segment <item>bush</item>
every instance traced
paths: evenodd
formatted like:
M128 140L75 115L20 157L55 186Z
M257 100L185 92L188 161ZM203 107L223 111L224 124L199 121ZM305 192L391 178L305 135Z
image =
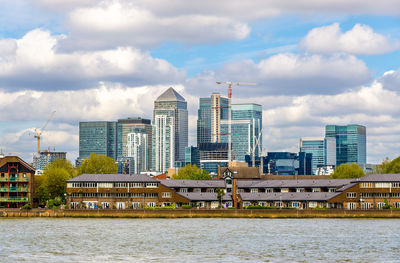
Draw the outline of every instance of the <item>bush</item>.
M20 208L23 210L31 210L32 208L32 207L31 203L28 203L26 204L22 207Z
M60 197L55 197L57 198L51 199L49 200L48 204L50 209L56 209L60 208L61 204L62 204L61 199Z
M182 208L185 209L191 209L192 207L192 205L182 205Z
M149 207L149 206L144 207L144 209L176 209L176 204L173 204L169 206L164 206L156 207L158 206L153 207Z

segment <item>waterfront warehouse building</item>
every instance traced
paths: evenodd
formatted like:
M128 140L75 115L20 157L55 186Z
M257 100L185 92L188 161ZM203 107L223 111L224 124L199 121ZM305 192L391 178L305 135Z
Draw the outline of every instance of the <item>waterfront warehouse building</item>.
M255 147L255 156L259 156L262 148L262 105L252 103L248 104L231 104L232 116L231 132L232 154L232 160L245 161L245 155L252 153L253 147ZM221 120L222 125L221 129L223 134L228 134L228 120ZM229 143L228 135L221 136L221 142ZM256 144L258 139L258 145Z
M28 203L32 204L33 200L34 186L34 179L35 169L30 165L17 156L0 156L0 206L8 208L18 208Z
M325 138L335 138L336 142L336 166L345 163L355 163L364 168L365 168L366 164L366 127L361 125L352 124L343 126L335 125L326 125L325 130Z
M217 143L221 142L221 120L225 120L228 119L228 99L222 96L218 93L214 93L209 97L199 99L199 104L197 126L197 145L204 143Z
M312 174L316 174L318 168L329 165L336 165L336 139L331 137L322 138L316 137L305 137L300 139L300 152L304 152L307 153L312 154Z
M167 90L156 99L154 103L153 126L153 142L152 146L153 154L153 170L159 172L166 172L168 168L172 168L175 166L175 162L185 162L185 149L188 145L188 118L187 103L184 98L171 87Z

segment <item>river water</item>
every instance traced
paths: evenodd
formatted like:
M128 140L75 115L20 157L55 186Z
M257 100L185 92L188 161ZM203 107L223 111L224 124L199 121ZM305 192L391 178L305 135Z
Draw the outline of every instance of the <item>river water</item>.
M29 218L27 219L0 219L0 262L7 262L158 262L345 262L400 262L400 220L330 219L131 219L75 219Z

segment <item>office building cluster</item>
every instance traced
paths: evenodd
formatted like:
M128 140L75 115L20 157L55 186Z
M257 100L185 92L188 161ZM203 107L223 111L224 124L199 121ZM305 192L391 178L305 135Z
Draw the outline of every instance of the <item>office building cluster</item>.
M331 173L335 167L343 163L356 163L365 168L366 163L366 127L359 125L350 125L344 126L326 125L325 137L317 138L300 138L299 153L279 152L268 152L265 156L261 156L263 147L262 132L262 106L254 103L230 104L229 99L213 92L210 97L199 98L199 103L197 123L197 146L188 146L188 113L186 100L177 92L173 88L169 88L154 101L153 119L134 118L120 119L116 121L101 121L79 122L79 162L93 153L106 155L114 159L118 164L120 173L137 174L143 172L165 173L171 168L179 168L189 164L195 164L202 169L206 170L212 175L216 175L219 167L231 166L230 161L246 163L250 166L258 166L263 173L290 175L326 175ZM229 123L229 112L231 115Z

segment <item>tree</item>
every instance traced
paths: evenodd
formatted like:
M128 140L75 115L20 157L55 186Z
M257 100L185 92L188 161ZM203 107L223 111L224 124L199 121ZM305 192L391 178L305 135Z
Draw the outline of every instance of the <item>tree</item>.
M173 179L180 180L207 180L212 179L209 175L207 171L199 168L194 164L187 164L186 166L179 169L178 174L173 176Z
M225 193L224 189L220 188L218 188L216 189L217 195L217 197L219 202L219 206L221 209L222 205L222 199Z
M385 159L386 160L383 160L381 164L377 165L374 170L374 172L378 174L382 174L386 173L387 168L388 164L392 163L391 162L387 156Z
M34 196L37 200L37 201L40 206L45 205L47 200L48 200L48 194L44 184L44 176L35 176L34 183Z
M78 174L113 174L118 173L118 169L117 165L112 158L109 157L104 155L98 155L95 153L91 153L88 159L87 157L78 168Z
M76 169L70 161L65 159L56 159L45 167L43 172L46 173L46 171L51 170L56 168L60 168L66 170L66 171L70 176L71 178L76 176L77 175L77 171Z
M66 181L71 178L71 176L66 169L62 168L52 168L47 170L47 171L43 173L43 183L46 193L47 191L48 198L53 199L57 197L64 199L64 195L66 190Z
M364 171L358 164L355 163L351 164L346 163L339 165L330 176L330 178L335 179L340 179L355 178L359 178L365 176L365 172Z
M383 173L388 173L392 174L395 173L400 173L400 156L395 159L386 164L383 171Z

